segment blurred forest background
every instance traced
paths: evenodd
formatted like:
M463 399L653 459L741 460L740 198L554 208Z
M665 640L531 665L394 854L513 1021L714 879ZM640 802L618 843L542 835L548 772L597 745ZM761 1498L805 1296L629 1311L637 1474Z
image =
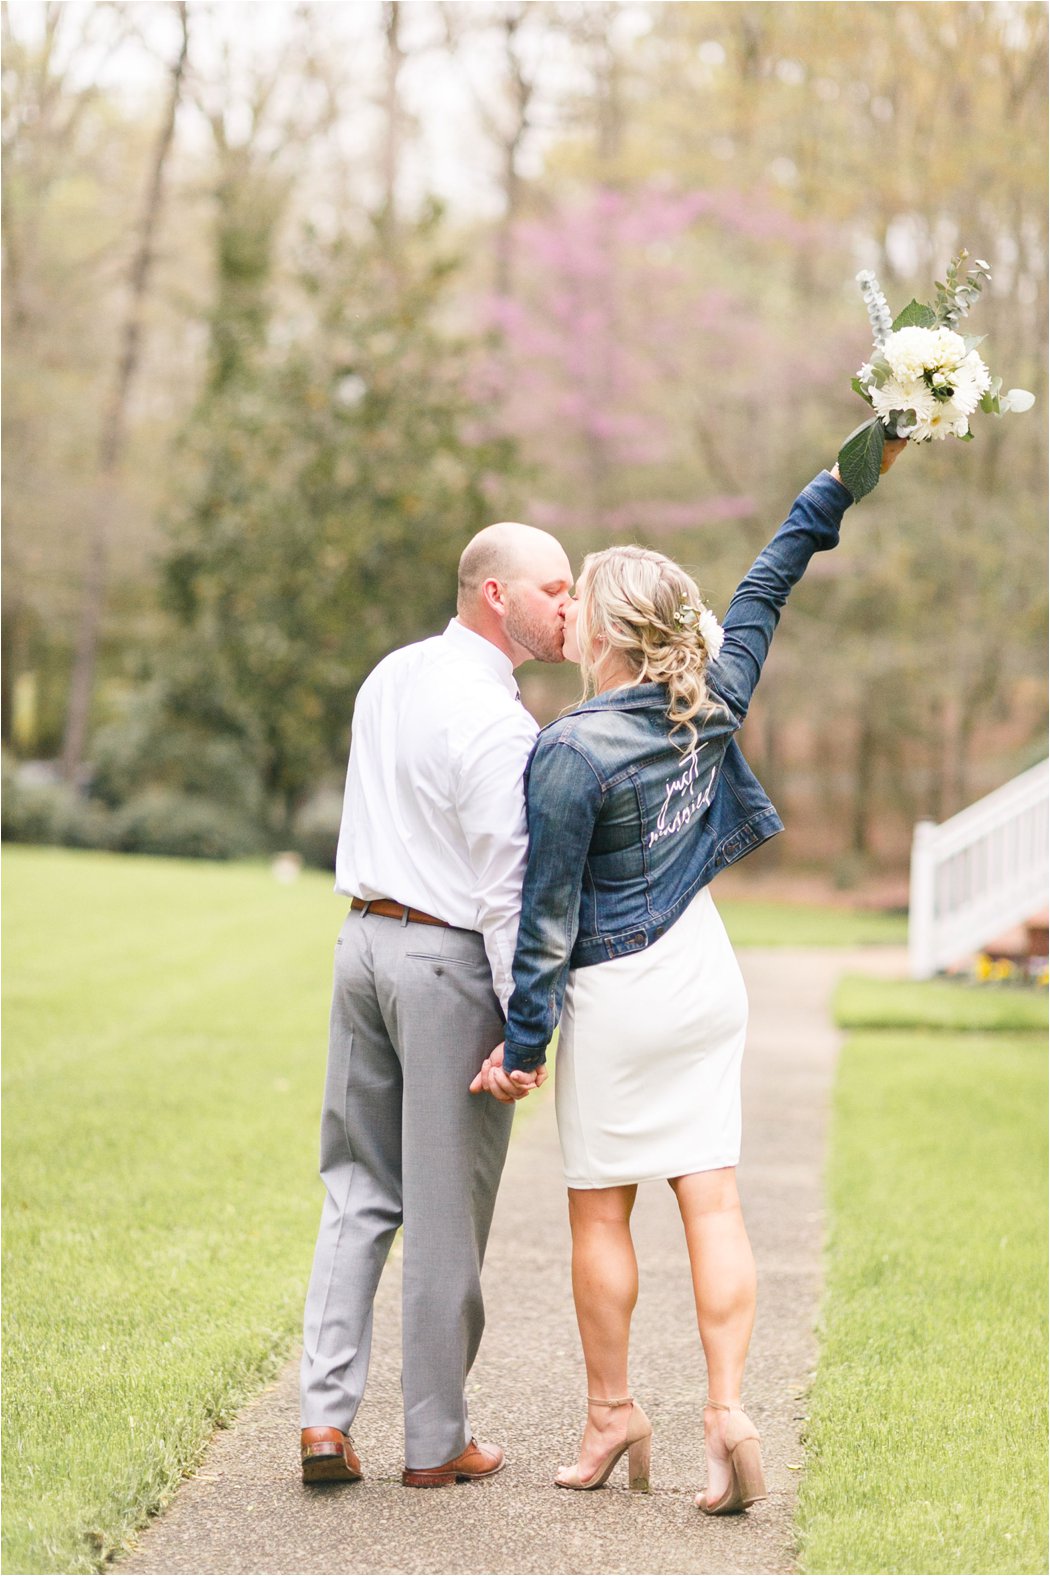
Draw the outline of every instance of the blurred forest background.
M573 558L614 541L646 541L692 566L717 611L801 488L867 413L848 385L871 345L855 272L874 267L895 309L927 297L959 246L989 261L994 277L970 321L994 373L1038 395L1031 415L976 419L973 445L944 442L907 454L874 496L849 514L841 550L817 560L790 606L746 729L744 748L790 826L766 859L821 868L843 886L904 864L915 818L942 818L1044 755L1047 421L1046 7L1040 3L469 3L15 3L3 5L3 652L4 830L7 837L224 857L293 846L320 863L331 859L355 688L381 654L442 627L453 610L455 561L468 536L491 519L522 518L558 533ZM525 700L546 721L575 694L574 669L523 669Z

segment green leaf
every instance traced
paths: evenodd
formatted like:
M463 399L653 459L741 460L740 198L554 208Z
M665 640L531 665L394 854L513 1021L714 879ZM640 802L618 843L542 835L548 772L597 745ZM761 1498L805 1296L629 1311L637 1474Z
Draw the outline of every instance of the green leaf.
M984 341L987 336L982 335L980 336L962 336L966 354L975 349Z
M958 436L958 441L967 442L973 441L974 434L969 429L966 433Z
M981 399L979 408L984 412L1001 416L1002 412L999 394L1002 384L1002 376L996 376L992 381L989 388Z
M880 419L876 416L855 429L841 447L838 456L838 468L844 484L857 502L871 492L878 483L885 441L885 430Z
M905 409L894 409L890 411L886 423L886 436L891 437L897 437L901 435L899 430L902 425L909 430L917 427L917 419L915 410L911 408Z
M932 308L913 299L898 315L892 325L893 333L907 326L933 327L936 322L936 315Z
M862 383L858 377L854 376L851 380L851 386L855 392L859 395L870 405L872 404L871 396L866 385Z

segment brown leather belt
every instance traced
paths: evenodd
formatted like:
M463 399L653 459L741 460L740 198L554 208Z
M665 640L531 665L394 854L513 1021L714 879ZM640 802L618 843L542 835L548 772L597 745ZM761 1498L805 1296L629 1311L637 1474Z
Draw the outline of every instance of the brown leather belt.
M407 922L449 928L448 922L386 898L364 901L357 897L353 897L350 905L352 909L362 911L382 917L387 917Z

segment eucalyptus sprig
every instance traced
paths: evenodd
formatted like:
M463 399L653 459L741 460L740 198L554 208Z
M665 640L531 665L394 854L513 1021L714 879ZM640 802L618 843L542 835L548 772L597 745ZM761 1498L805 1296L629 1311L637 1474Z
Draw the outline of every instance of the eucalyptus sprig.
M881 348L892 328L892 315L875 273L870 270L864 270L856 275L867 310L873 336L873 343L876 348Z
M945 282L935 282L936 295L933 310L936 322L954 330L959 320L967 315L979 298L983 285L991 279L990 266L983 260L978 258L960 283L959 270L971 255L964 248L950 261Z

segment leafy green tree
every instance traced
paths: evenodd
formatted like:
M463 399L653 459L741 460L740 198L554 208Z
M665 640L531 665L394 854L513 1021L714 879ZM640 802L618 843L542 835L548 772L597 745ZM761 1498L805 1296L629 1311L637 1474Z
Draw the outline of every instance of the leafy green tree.
M192 714L196 694L220 731L227 727L219 712L253 719L241 736L254 758L275 833L285 833L298 804L345 759L354 693L371 666L395 645L437 631L454 611L455 565L466 539L490 519L511 458L508 443L470 439L472 347L445 334L440 316L455 268L440 246L440 215L435 209L404 233L396 279L386 265L382 237L305 239L282 325L263 345L258 316L247 311L243 272L236 298L236 320L249 325L237 340L224 316L216 320L212 380L180 448L186 502L172 523L163 584L177 633L166 661L200 678L180 688L182 716L172 717L170 691L156 721L200 734L204 713ZM244 257L226 236L221 257Z

